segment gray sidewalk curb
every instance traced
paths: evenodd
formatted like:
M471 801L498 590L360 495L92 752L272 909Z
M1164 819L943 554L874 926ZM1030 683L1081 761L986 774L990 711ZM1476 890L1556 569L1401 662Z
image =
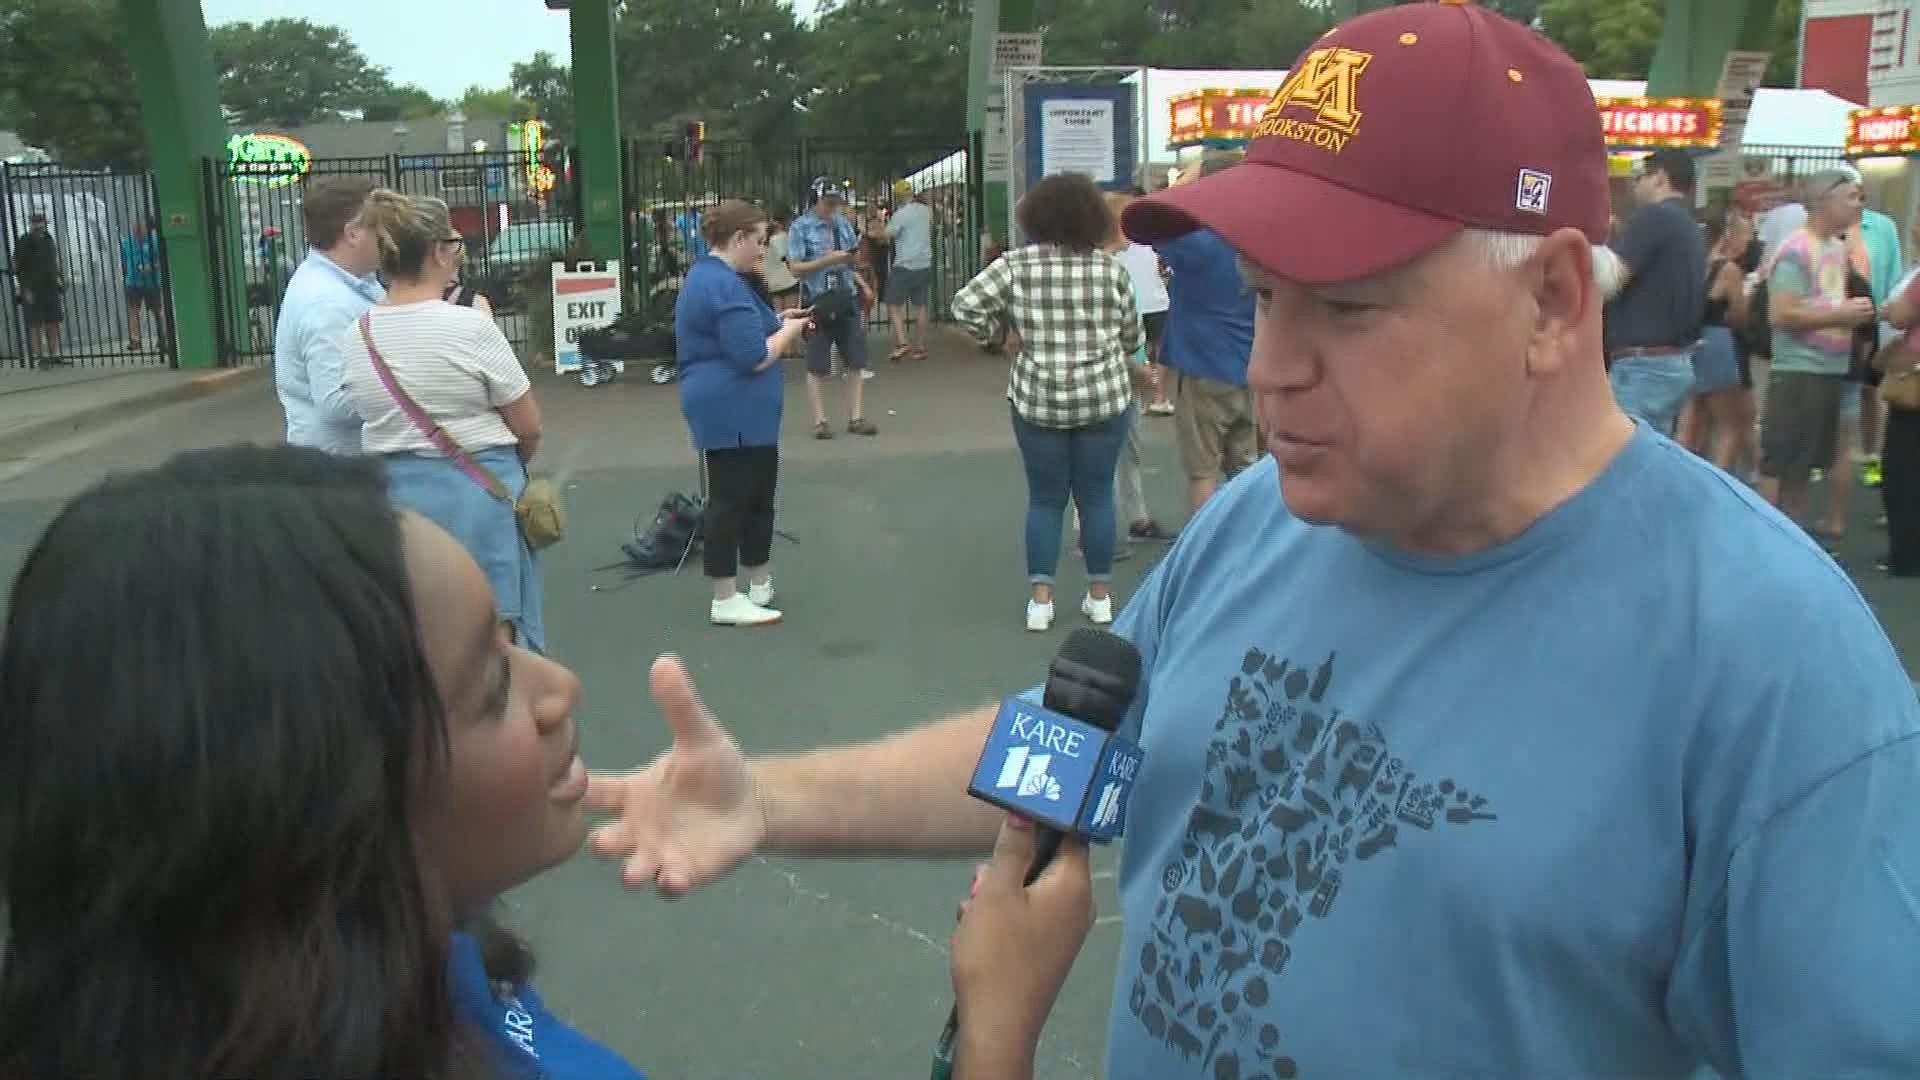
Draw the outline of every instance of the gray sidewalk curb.
M222 369L186 380L165 382L149 392L77 410L53 418L26 424L0 434L0 459L17 458L24 452L89 428L131 417L149 410L222 392L261 377L267 368L260 366Z

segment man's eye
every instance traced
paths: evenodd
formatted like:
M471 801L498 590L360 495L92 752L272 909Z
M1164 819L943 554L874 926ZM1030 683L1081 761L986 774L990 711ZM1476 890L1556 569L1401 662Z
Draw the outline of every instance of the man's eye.
M1325 307L1334 315L1340 317L1351 317L1366 314L1376 309L1376 305L1354 300L1328 299L1323 302Z

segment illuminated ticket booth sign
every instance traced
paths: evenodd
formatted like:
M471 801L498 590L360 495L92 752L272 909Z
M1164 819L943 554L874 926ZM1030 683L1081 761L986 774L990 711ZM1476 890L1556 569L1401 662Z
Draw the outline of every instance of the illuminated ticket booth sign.
M1198 146L1231 148L1242 146L1251 139L1262 114L1272 100L1274 91L1270 89L1201 89L1169 99L1170 123L1168 149L1174 150Z
M1904 156L1920 150L1920 106L1900 105L1851 111L1844 150L1849 157Z
M1722 103L1716 99L1672 98L1600 98L1595 100L1599 108L1603 131L1608 147L1613 150L1652 150L1666 148L1679 148L1708 151L1718 147L1722 130Z
M287 135L268 133L234 134L228 141L229 174L234 180L276 188L299 182L311 169L311 152L302 142Z
M1867 206L1900 220L1908 220L1920 207L1920 170L1913 167L1914 160L1920 157L1920 105L1894 105L1850 111L1844 141L1844 155L1855 164L1862 178Z

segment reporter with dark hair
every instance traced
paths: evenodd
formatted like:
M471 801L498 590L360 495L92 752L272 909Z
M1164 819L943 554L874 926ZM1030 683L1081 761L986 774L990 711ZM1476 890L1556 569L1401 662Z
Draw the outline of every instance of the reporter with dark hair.
M776 314L748 275L763 270L769 224L766 211L746 201L728 200L705 212L702 227L710 250L690 268L676 303L675 316L680 401L696 450L704 455L708 485L703 562L714 589L709 621L720 626L762 626L777 623L770 563L779 461L778 447L785 383L778 361L804 333L811 313L803 309ZM748 590L740 593L736 579L743 568L748 576Z
M1019 201L1016 218L1030 243L996 260L959 291L951 304L955 319L983 346L1011 328L1022 344L1013 361L1007 395L1029 488L1025 538L1031 594L1026 611L1026 628L1037 633L1053 625L1055 574L1061 551L1064 513L1070 497L1079 511L1088 587L1081 611L1095 625L1111 624L1114 608L1109 586L1116 547L1115 472L1133 406L1129 359L1145 342L1129 272L1104 249L1115 228L1104 194L1084 175L1058 174L1042 180Z
M573 672L513 643L497 614L484 574L457 540L426 518L393 506L378 458L275 445L199 451L97 485L64 508L29 552L10 593L0 673L0 1076L12 1078L405 1078L409 1080L644 1080L635 1067L551 1014L532 985L532 952L491 917L497 898L571 856L582 841L587 780L572 714L581 690ZM1070 843L1034 887L1021 889L1019 872L1032 857L1031 830L1011 830L955 941L954 980L969 1033L957 1080L1024 1080L1036 1038L1090 922L1086 851ZM653 677L662 707L683 707L668 668ZM73 661L105 648L114 660L105 666Z

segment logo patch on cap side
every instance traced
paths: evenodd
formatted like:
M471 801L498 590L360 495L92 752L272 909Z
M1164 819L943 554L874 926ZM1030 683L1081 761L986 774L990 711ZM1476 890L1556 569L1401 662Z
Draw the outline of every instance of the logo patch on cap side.
M1372 54L1339 46L1313 50L1291 71L1264 111L1254 134L1256 138L1279 137L1319 147L1338 155L1358 129L1362 114L1356 106L1358 79L1374 58ZM1312 121L1283 115L1290 107L1313 111Z
M1516 198L1516 208L1524 212L1542 215L1547 214L1552 180L1550 174L1537 170L1524 168L1519 171Z

